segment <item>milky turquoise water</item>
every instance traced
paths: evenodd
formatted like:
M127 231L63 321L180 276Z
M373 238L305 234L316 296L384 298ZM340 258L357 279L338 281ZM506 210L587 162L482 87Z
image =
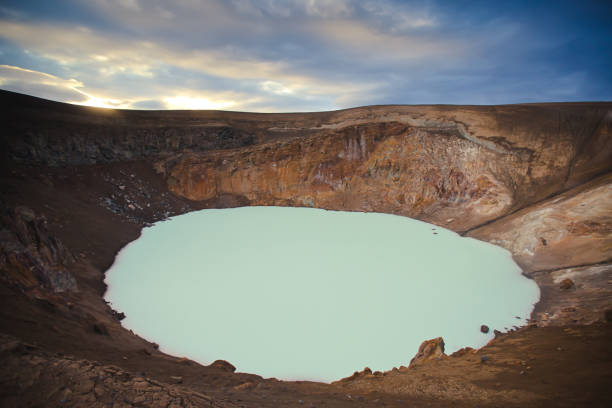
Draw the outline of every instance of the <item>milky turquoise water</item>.
M492 330L524 324L539 296L537 284L524 277L506 250L420 221L386 214L328 211L318 209L277 207L244 207L232 209L205 210L174 217L143 230L141 237L123 249L106 275L108 290L105 297L115 309L126 313L123 325L145 338L158 343L164 352L208 364L217 359L228 360L241 371L282 379L337 380L367 366L374 370L388 370L395 366L407 365L423 340L443 336L448 354L464 346L480 347L492 338ZM488 335L482 334L479 329L483 323L492 329Z

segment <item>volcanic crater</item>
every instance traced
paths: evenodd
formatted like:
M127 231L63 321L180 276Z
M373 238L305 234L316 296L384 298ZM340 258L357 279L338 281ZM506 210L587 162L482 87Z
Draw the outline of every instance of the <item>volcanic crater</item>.
M494 106L374 106L320 113L266 114L214 111L130 111L79 107L1 91L2 115L2 228L0 232L0 360L0 404L9 407L38 406L271 407L286 406L329 407L362 406L609 406L612 369L610 348L612 311L612 103L552 103ZM407 350L395 368L382 372L358 367L353 375L329 384L304 381L284 381L236 371L231 362L219 360L207 366L159 352L158 347L121 326L123 315L104 302L104 274L121 248L138 237L143 226L194 210L251 205L291 206L395 214L428 222L509 249L520 268L539 285L541 297L527 326L499 333L486 347L445 354L443 338L425 339L419 350Z

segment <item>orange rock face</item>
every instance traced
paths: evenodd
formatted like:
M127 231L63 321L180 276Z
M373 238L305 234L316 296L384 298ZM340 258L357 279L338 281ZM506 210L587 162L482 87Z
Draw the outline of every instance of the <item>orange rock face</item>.
M385 212L413 217L461 231L477 226L554 193L568 183L575 183L610 165L602 158L611 155L606 147L585 171L581 153L595 148L591 144L607 147L610 132L607 122L594 129L593 137L584 142L552 118L553 112L524 112L525 107L515 108L498 107L496 111L425 107L398 107L375 113L376 108L349 110L315 127L301 128L302 134L237 149L176 155L158 164L167 174L170 190L191 200L212 200L227 194L245 197L251 205L278 205L309 206L332 209ZM522 120L526 113L543 122L536 125Z
M312 138L269 144L248 149L187 156L171 169L169 176L169 188L176 193L195 200L207 200L222 194L233 194L246 197L252 205L291 205L361 211L373 211L391 213L426 219L438 223L454 223L456 228L463 228L462 220L448 220L460 208L472 222L479 223L503 214L512 204L511 192L487 169L489 160L494 161L494 153L486 152L469 142L446 134L426 135L400 124L376 124L349 128L342 131L331 132ZM456 148L463 149L465 155L457 158L452 152Z
M410 366L429 361L435 359L439 359L445 356L444 349L445 345L442 337L436 338L424 341L420 346L416 355L411 359Z

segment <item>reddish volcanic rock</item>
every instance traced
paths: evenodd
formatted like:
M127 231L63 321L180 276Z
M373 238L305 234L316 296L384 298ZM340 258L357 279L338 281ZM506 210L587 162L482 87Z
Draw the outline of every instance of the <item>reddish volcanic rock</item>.
M224 194L242 196L252 205L278 205L311 206L330 209L385 212L413 217L461 231L500 217L516 209L544 198L571 183L583 181L594 173L610 167L612 160L608 146L611 132L608 120L600 120L590 139L576 140L569 129L558 123L558 115L569 115L544 108L536 108L530 113L538 117L537 121L521 122L527 107L458 108L426 107L371 107L338 112L330 122L300 130L315 132L307 137L294 137L237 149L175 155L157 164L158 169L166 174L170 190L191 200L213 200ZM576 168L585 149L592 150L596 145L603 149L588 171ZM604 111L594 111L581 119L588 125L606 115Z
M436 359L440 359L446 356L444 352L444 342L442 337L438 337L438 338L427 340L422 343L419 347L417 354L411 359L409 367L411 367L414 365Z
M574 287L574 283L571 279L567 278L561 281L560 286L559 286L561 290L568 290Z

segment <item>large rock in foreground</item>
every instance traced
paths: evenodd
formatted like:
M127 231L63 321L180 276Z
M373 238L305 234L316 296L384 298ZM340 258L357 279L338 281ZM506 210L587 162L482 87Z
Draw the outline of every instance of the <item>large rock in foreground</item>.
M446 356L444 352L445 345L442 337L436 338L424 341L420 346L417 353L410 362L410 367L418 364L437 359L440 359Z

